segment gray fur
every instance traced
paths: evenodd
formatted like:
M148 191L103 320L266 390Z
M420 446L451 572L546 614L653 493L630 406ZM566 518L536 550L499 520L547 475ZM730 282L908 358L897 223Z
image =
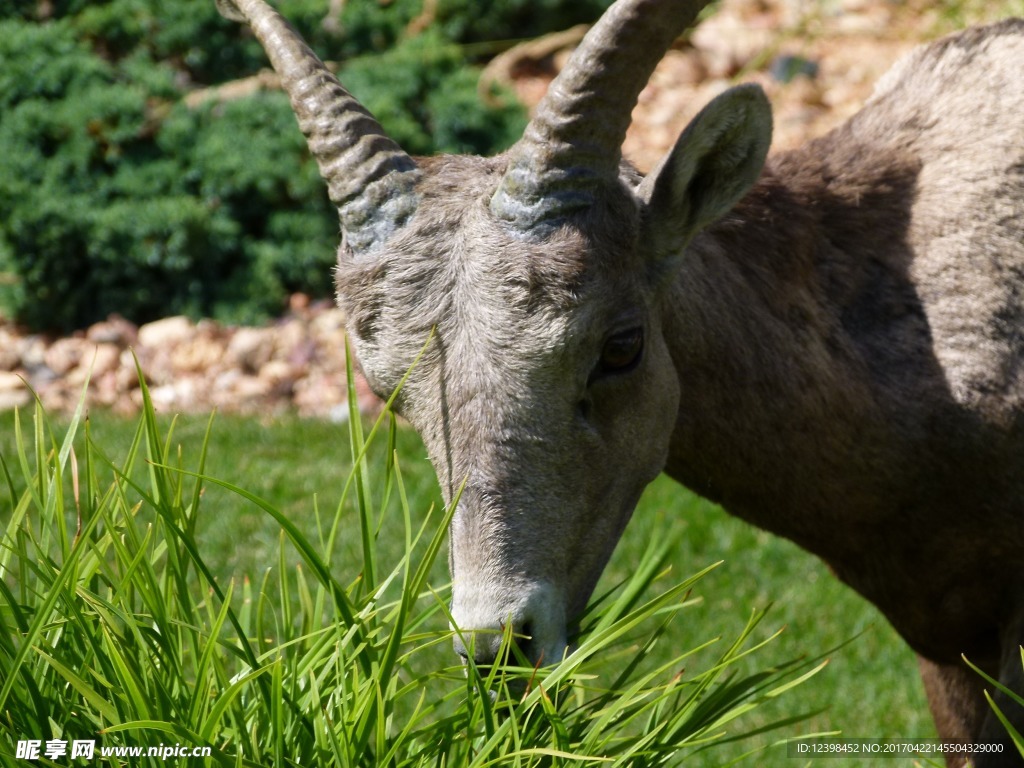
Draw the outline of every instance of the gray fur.
M568 624L582 610L645 485L662 470L740 517L801 544L879 608L917 653L941 736L965 741L1007 741L961 654L1024 694L1019 647L1024 638L1024 82L1024 21L1012 20L961 33L915 52L884 78L870 102L845 125L801 149L763 159L770 135L770 112L761 92L746 86L723 95L698 116L660 168L643 181L625 165L616 179L584 174L585 206L557 204L531 227L493 201L503 179L519 177L524 143L499 158L445 157L418 160L415 212L369 256L341 247L337 274L338 298L366 376L378 394L390 395L434 329L434 338L397 399L397 408L421 433L447 499L466 484L451 530L452 614L463 631L459 651L489 661L501 626L511 621L531 657L554 662L565 650ZM607 370L622 354L616 343L643 329L643 352L629 370ZM1020 765L1006 753L978 756L977 766ZM545 207L533 188L511 206ZM1020 729L1024 713L1002 702ZM630 87L618 109L629 110L635 95ZM552 195L565 194L558 169ZM584 111L576 123L606 119ZM619 0L622 8L652 0Z

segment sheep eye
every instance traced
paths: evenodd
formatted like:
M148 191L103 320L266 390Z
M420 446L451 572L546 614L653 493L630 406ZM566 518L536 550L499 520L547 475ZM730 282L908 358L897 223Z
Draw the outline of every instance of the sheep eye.
M635 367L639 361L643 350L643 328L637 327L613 334L606 340L601 353L598 369L597 373L623 373Z

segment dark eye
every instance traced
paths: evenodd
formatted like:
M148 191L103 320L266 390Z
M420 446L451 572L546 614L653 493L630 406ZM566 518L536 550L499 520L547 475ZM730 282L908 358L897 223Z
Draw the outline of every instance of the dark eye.
M643 329L639 327L613 334L605 341L596 374L626 372L636 366L640 359L643 349Z

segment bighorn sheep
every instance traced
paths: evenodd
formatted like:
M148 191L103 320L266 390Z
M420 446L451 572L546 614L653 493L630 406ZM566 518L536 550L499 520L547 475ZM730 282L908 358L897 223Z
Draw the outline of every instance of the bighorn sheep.
M1006 740L982 695L983 680L961 663L962 654L1017 691L1024 692L1020 647L1024 631L1024 21L1012 20L963 32L916 51L885 77L870 102L846 124L799 150L766 157L771 131L770 108L760 88L740 85L716 98L696 117L658 168L644 179L622 161L620 148L637 96L661 55L703 6L702 0L619 0L596 24L554 82L518 144L499 157L409 158L276 13L259 0L218 0L227 16L248 21L277 69L339 211L344 235L338 258L337 295L366 377L382 396L397 386L433 327L435 336L397 399L397 409L419 430L448 498L466 481L450 534L454 619L473 638L472 651L483 662L495 654L495 628L511 620L533 660L557 660L566 649L567 625L584 606L645 485L662 470L740 517L792 540L821 557L842 579L879 607L919 656L931 707L943 739L967 742ZM979 755L977 766L1020 764L1009 748L1001 755ZM1002 702L1020 728L1024 712Z

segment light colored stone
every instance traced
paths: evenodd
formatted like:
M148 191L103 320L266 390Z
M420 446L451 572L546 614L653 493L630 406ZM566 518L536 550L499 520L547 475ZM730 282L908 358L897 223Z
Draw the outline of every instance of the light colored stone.
M190 412L197 410L197 405L202 402L205 389L203 380L199 377L181 377L171 383L157 386L150 389L150 397L157 410L167 413Z
M116 371L120 364L122 351L115 343L102 343L95 346L89 363L92 368L93 376L98 377Z
M296 350L300 350L308 343L310 335L307 324L298 318L294 317L285 320L279 324L272 327L274 332L275 340L274 357L285 358L295 354Z
M307 312L311 305L311 299L307 294L301 293L294 293L289 298L289 311L295 314L299 314Z
M20 363L20 356L18 339L14 334L5 329L0 328L0 371L11 371L18 367Z
M273 357L276 344L274 328L254 327L243 327L236 330L228 343L226 351L226 359L229 365L240 367L247 373L256 373Z
M17 343L18 353L20 360L20 367L28 370L40 368L45 365L45 357L47 345L42 337L37 335L32 335L19 339Z
M130 346L136 344L138 339L138 328L132 323L118 316L111 316L106 320L93 324L86 332L86 338L95 343L100 344L108 343L123 347Z
M112 374L116 371L120 363L121 351L115 344L105 343L97 345L86 342L77 366L66 373L64 383L74 387L80 387L87 381L94 382L105 375Z
M182 316L174 316L145 324L138 329L138 346L143 347L155 348L166 347L183 342L189 339L196 328L189 318Z
M24 407L30 404L32 397L28 390L20 391L0 391L0 411L6 411Z
M85 354L86 343L82 338L68 337L57 340L45 350L44 359L46 365L56 376L63 376L74 368L78 367Z
M194 329L190 336L180 341L170 352L170 364L173 372L200 373L206 370L218 368L223 365L226 348L223 329L208 321L205 321Z
M131 349L126 349L121 351L119 358L118 365L115 373L119 389L127 391L139 387L139 379L135 357Z
M748 13L746 8L738 6L724 6L698 26L691 35L692 44L701 53L703 64L710 76L720 78L731 78L777 40L778 32L770 26L767 20L754 13Z
M24 380L14 372L0 371L0 410L9 410L28 405L33 398Z
M0 392L7 392L22 389L27 389L26 383L21 376L13 372L4 371L0 371Z
M268 382L257 376L242 375L238 378L227 393L228 397L227 402L237 401L244 402L266 397L270 391L270 386Z
M259 378L266 382L271 386L276 386L283 382L293 381L301 376L301 370L295 366L284 360L271 360L260 369L259 374Z

